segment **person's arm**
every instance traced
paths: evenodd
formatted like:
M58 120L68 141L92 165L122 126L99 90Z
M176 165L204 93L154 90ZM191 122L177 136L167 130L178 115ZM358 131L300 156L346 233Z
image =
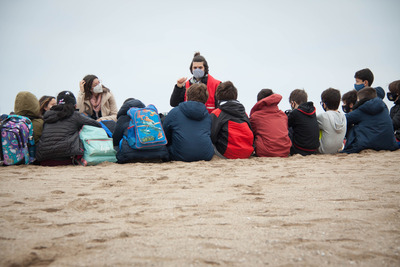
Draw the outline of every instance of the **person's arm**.
M101 128L102 127L100 123L93 119L84 115L79 113L75 113L75 116L78 116L78 120L77 120L79 128L80 128L84 125L88 125L97 127Z
M79 82L80 90L78 94L77 101L76 109L77 108L81 114L85 112L85 107L84 100L85 96L84 91L84 86L85 82L86 81L82 80Z
M211 118L211 123L212 121L211 128L211 139L213 144L215 145L217 141L217 138L220 130L222 126L220 119L213 113L210 114Z
M103 116L100 118L99 119L100 121L105 120L112 120L116 122L117 120L117 115L118 111L115 99L112 93L110 92L109 91L110 97L108 100L109 105L110 113L105 116Z
M120 116L117 122L116 123L115 130L114 130L112 138L113 138L113 142L114 146L118 146L120 142L120 141L123 137L124 130L128 128L130 120L130 117L127 115L123 115L125 116Z
M179 87L176 84L173 91L173 92L170 99L170 105L173 107L175 107L179 105L179 103L184 102L184 98L186 90L185 86Z
M347 122L348 129L351 125L359 123L361 119L361 111L358 109L356 109L349 113L347 113L345 114Z
M318 125L320 130L324 129L324 119L325 121L324 115L325 113L321 114L319 114L317 115L317 119Z

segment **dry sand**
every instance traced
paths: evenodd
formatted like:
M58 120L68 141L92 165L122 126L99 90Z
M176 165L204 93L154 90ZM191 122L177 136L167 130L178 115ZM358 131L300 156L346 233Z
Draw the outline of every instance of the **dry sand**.
M224 160L216 158L209 162L138 163L122 165L107 163L92 167L60 167L16 166L0 167L0 266L201 266L205 265L252 266L400 266L400 179L399 175L400 151L392 152L365 151L359 154L318 155L305 157L297 156L286 158L254 158L243 160Z

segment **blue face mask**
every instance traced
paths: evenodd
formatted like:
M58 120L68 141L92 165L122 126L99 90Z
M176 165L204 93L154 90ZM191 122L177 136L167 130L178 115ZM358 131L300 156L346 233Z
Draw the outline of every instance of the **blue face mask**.
M355 91L356 90L358 91L364 88L366 86L363 84L354 84Z
M205 73L204 72L203 70L199 69L194 69L193 71L193 75L197 80L203 77Z

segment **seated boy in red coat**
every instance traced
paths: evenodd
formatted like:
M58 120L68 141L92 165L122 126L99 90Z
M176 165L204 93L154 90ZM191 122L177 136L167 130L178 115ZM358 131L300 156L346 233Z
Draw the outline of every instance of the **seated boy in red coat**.
M288 134L288 119L286 114L277 107L283 97L278 94L274 94L271 89L262 89L257 96L257 102L251 110L250 117L251 126L255 137L255 151L257 156L264 157L285 157L289 156L292 144Z
M211 139L216 151L215 152L218 156L230 159L245 158L250 157L253 152L253 134L248 116L247 115L244 107L237 99L237 90L232 82L228 81L218 85L216 92L216 98L218 102L218 108L211 113L212 124L211 133Z

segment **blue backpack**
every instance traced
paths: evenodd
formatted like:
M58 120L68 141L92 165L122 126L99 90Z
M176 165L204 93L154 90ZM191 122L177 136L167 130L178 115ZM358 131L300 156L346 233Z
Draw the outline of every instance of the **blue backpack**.
M139 108L133 107L129 109L127 113L130 117L130 121L129 126L127 130L127 135L124 135L124 139L128 142L129 146L134 149L153 149L161 146L165 146L167 142L164 131L161 124L157 109L154 105L149 105L144 108Z
M1 140L0 152L1 154L1 159L4 165L29 164L35 160L35 143L33 137L33 128L32 123L30 119L26 117L17 115L2 115L2 119L0 124Z

